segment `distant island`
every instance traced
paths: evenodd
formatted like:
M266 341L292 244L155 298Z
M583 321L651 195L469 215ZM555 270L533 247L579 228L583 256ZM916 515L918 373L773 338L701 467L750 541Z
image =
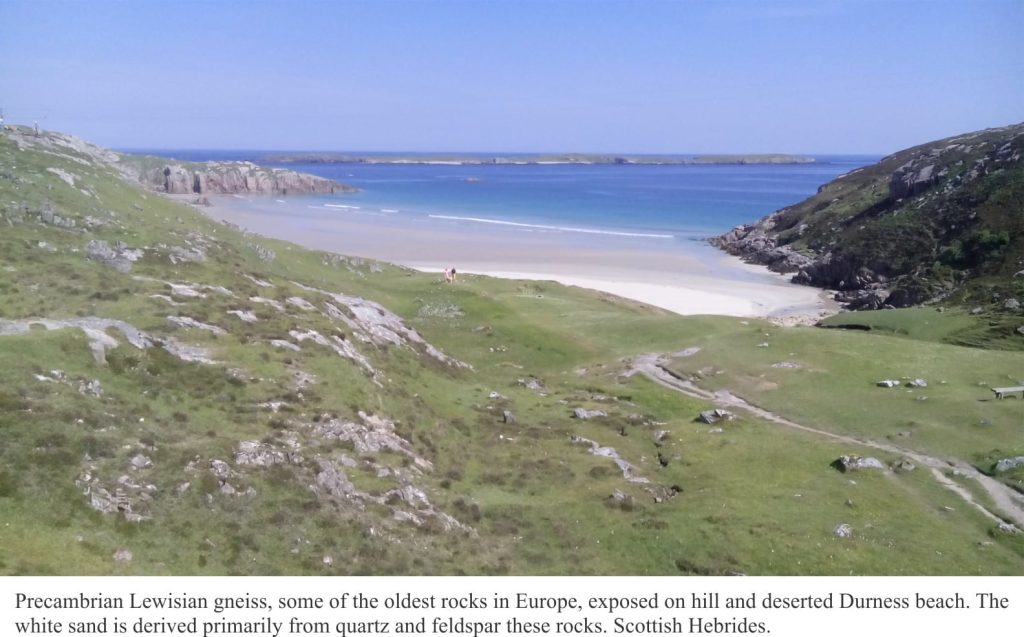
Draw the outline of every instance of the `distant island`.
M257 161L272 163L323 164L403 164L508 165L565 164L600 165L707 165L808 164L818 162L814 157L783 154L678 155L616 155L571 153L567 154L514 154L489 156L484 154L442 154L422 153L401 154L382 153L360 154L330 153L277 153L261 156Z

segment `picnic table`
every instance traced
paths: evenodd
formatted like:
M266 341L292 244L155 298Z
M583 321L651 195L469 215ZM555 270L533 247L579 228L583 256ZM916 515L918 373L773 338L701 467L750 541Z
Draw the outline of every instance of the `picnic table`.
M1024 386L1016 386L1014 387L1010 387L992 388L992 390L996 395L997 399L1003 399L1007 395L1012 395L1020 392L1022 398L1024 398Z

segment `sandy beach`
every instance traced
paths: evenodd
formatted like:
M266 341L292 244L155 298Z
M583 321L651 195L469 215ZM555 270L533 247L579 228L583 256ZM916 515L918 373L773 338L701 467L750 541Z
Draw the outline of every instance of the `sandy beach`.
M225 196L209 198L213 205L198 208L215 220L233 223L255 233L337 253L381 260L440 274L446 267L455 267L459 273L517 279L546 280L593 289L638 301L683 315L719 315L776 318L790 323L811 321L835 312L838 306L821 290L789 283L788 277L748 264L696 241L674 242L644 237L600 236L525 228L498 228L477 224L399 214L389 211L326 207L321 200L306 197L278 198ZM178 196L179 201L191 202L195 196Z

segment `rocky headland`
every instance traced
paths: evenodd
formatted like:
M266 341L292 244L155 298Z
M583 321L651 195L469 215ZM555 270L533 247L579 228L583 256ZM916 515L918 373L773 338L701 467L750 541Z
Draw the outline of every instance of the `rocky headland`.
M140 184L149 190L169 194L192 194L201 195L234 194L274 195L356 192L356 188L328 179L287 169L265 167L246 161L185 162L158 157L122 153L99 147L74 136L52 131L36 131L27 127L8 126L7 134L22 150L33 149L64 159L72 159L83 165L90 163L114 168L124 177ZM75 177L72 172L63 171L63 175L57 173L64 181L74 185Z
M1016 299L1024 294L1024 149L1024 123L960 135L897 152L874 165L854 170L821 187L816 195L712 239L711 243L730 253L782 273L793 273L792 282L836 290L836 299L852 310L910 306L941 301L1013 311L1020 307Z
M161 160L154 162L155 158L145 158L145 162L135 163L134 158L122 156L122 162L138 181L148 188L170 194L194 194L198 195L247 193L261 195L286 194L356 192L355 188L324 178L287 169L263 167L247 161L227 161L196 163Z

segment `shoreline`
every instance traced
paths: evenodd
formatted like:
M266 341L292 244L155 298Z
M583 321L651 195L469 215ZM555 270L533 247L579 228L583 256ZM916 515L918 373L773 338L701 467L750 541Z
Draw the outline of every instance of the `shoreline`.
M308 248L384 261L440 276L444 268L455 266L459 274L521 280L550 281L611 294L683 315L715 315L769 319L784 325L812 324L838 311L838 304L827 297L827 291L790 283L785 276L745 262L705 244L685 250L653 249L640 238L602 237L585 242L570 233L520 232L417 217L355 215L311 205L308 197L210 196L210 206L195 205L193 195L164 195L175 201L190 204L216 221L232 223L259 235L293 242Z

